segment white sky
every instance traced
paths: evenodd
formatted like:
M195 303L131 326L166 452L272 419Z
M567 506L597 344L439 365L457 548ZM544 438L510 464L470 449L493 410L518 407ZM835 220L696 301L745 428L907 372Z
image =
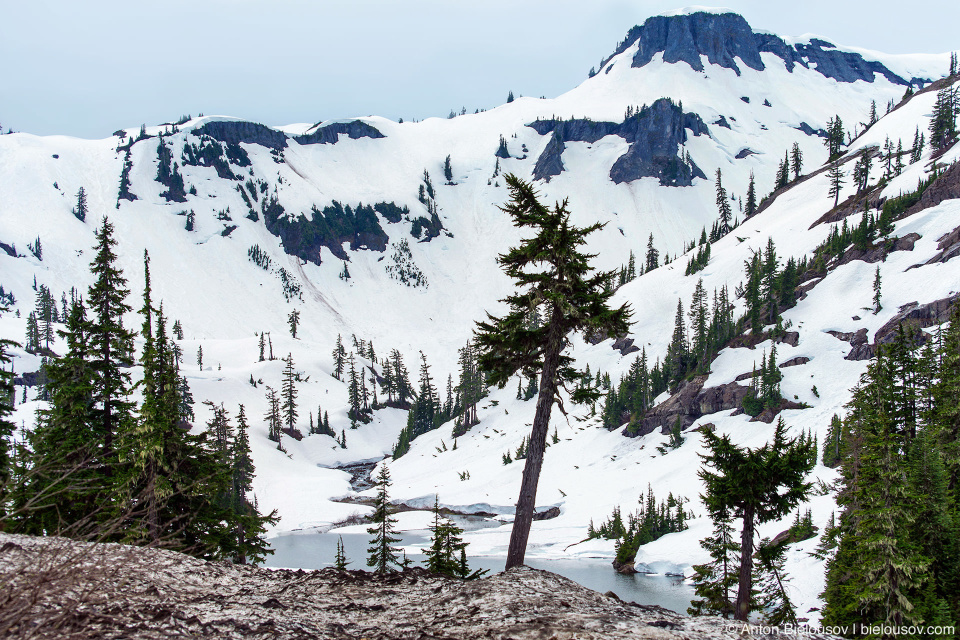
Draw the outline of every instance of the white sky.
M275 125L373 114L408 119L447 115L451 109L489 108L504 102L509 89L517 95L556 96L581 83L589 70L614 49L630 27L653 15L683 6L682 0L484 0L467 3L460 0L57 0L20 0L6 3L0 15L0 123L6 128L40 134L63 134L92 138L105 137L118 128L171 121L183 114L231 115ZM897 53L940 53L960 48L960 4L951 0L912 0L907 4L885 0L808 0L804 2L772 0L726 0L723 4L742 14L753 28L785 35L819 34L837 44Z

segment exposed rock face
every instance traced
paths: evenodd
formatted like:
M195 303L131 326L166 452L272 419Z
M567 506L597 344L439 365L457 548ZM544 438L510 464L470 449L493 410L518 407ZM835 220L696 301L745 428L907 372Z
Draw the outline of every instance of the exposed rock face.
M949 319L953 306L960 298L960 294L952 296L921 305L915 302L901 307L901 311L876 332L873 348L877 345L890 343L896 338L897 328L902 323L905 329L921 329L945 322Z
M451 640L485 638L588 640L697 638L735 640L739 630L717 617L685 617L660 607L624 602L614 594L602 595L555 574L523 567L471 582L435 576L419 568L380 577L361 571L340 571L330 568L319 571L272 570L220 562L204 562L173 552L114 545L87 545L60 539L0 534L0 590L5 604L0 613L0 631L4 636L127 638L226 638L317 639L365 638L369 640L443 638ZM797 633L804 638L827 637Z
M812 69L827 77L847 83L863 80L871 83L878 72L893 84L908 85L908 81L895 74L879 62L866 60L858 53L840 51L831 43L815 38L806 43L798 43L792 46L776 35L754 32L744 18L734 13L717 14L701 12L674 16L655 16L646 20L642 26L633 27L613 55L621 53L639 41L631 66L641 67L652 61L655 54L662 53L664 61L670 63L685 62L698 71L704 71L701 56L705 56L710 63L742 73L736 59L748 67L760 71L766 68L759 54L766 52L774 54L783 60L788 71L792 72L797 65Z
M635 345L633 338L625 337L621 337L616 339L612 345L611 345L614 350L618 350L624 356L635 352L639 352L640 348Z
M914 214L927 208L935 206L946 200L960 198L960 164L954 164L937 178L922 194L919 201L905 212L904 217Z
M689 165L679 156L680 146L687 141L687 129L697 136L710 133L701 118L693 113L685 113L668 99L661 98L621 123L599 122L584 119L564 120L539 120L527 125L542 135L553 133L553 137L539 157L534 170L534 179L549 179L564 170L560 156L565 148L564 143L577 141L591 143L609 135L618 135L631 144L626 153L615 161L609 176L615 183L628 182L644 177L656 177L663 186L689 186L694 178L707 178L693 160Z
M674 425L679 415L682 429L686 429L701 416L723 411L740 408L743 399L749 392L749 387L739 385L735 382L706 389L702 387L708 376L698 376L683 383L677 392L664 402L647 412L641 421L636 432L628 435L641 436L654 432L659 427L663 433L668 432Z
M192 131L197 136L205 134L216 140L229 144L245 143L256 144L272 149L281 150L287 146L287 139L285 134L258 123L239 121L210 121Z
M561 157L565 147L563 140L558 130L555 129L548 143L538 159L533 172L534 179L549 182L551 178L560 174L564 168Z
M799 356L783 362L779 366L780 369L784 368L801 365L805 364L811 360L811 358L803 356Z
M851 350L844 359L853 361L858 360L865 360L873 357L873 348L867 342L867 328L862 328L854 332L826 331L831 335L840 340L845 342L849 342L851 346Z
M340 134L346 134L351 140L366 137L377 139L386 137L378 129L360 120L355 120L350 122L337 122L319 127L309 133L294 137L295 141L301 145L316 144L337 144Z

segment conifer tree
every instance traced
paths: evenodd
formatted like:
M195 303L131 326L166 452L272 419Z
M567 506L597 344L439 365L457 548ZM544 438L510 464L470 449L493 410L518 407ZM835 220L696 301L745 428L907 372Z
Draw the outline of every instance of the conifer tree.
M288 353L287 358L283 359L285 366L283 372L282 386L281 390L282 396L282 404L283 420L286 425L288 430L293 431L296 427L298 415L296 399L298 394L295 383L295 372L293 365L292 353Z
M880 269L878 264L875 272L875 276L873 284L873 311L874 315L878 314L881 309L882 311L881 300L881 282Z
M401 538L395 537L395 526L397 521L392 516L393 511L390 504L388 491L391 484L390 474L386 465L382 465L376 479L375 485L377 492L374 504L374 511L372 515L372 526L366 530L372 537L368 551L367 566L372 568L376 572L381 574L394 571L399 564L399 560L396 554L398 549L392 546L395 542L399 542Z
M659 267L659 251L655 248L653 240L653 234L651 233L648 240L647 249L645 257L645 265L644 272L649 272Z
M277 449L282 450L281 437L282 422L281 413L281 401L275 390L271 386L266 386L266 398L268 405L268 409L265 417L268 427L268 439L278 443Z
M71 211L71 212L76 218L82 222L84 221L88 212L86 193L82 185L77 192L77 202L75 206Z
M753 450L739 447L733 444L728 435L718 436L710 430L702 432L709 455L701 455L705 465L699 474L705 485L707 494L702 498L712 517L720 518L729 515L742 519L743 525L740 544L741 554L738 582L738 593L734 611L735 619L746 621L753 607L753 561L755 526L784 516L806 497L811 485L803 480L813 467L816 459L816 452L813 442L799 437L787 440L785 425L781 417L777 422L772 442Z
M745 218L751 218L756 212L757 208L756 195L755 180L753 171L751 169L750 176L747 192L747 197L744 209Z
M343 375L346 352L342 342L342 338L340 334L338 334L337 341L333 354L334 371L333 375L336 379L341 380Z
M202 345L199 345L198 348L196 361L201 372L203 369L203 354Z
M830 167L828 171L828 178L830 182L830 187L828 193L830 197L835 197L834 207L838 206L838 201L842 186L844 182L844 173L839 163L835 162Z
M244 405L240 404L237 416L237 432L230 448L231 492L231 505L234 516L234 532L236 548L233 560L239 564L246 564L249 560L256 564L263 560L264 556L273 554L273 550L264 538L267 525L275 524L279 519L275 510L265 516L261 514L255 500L251 503L249 496L252 492L252 484L255 473L248 433L249 428L246 417Z
M551 210L540 203L532 186L512 174L505 177L512 199L502 210L512 216L515 226L533 229L535 235L498 258L501 268L524 290L505 298L511 310L505 317L488 316L489 320L478 324L476 335L480 353L479 361L491 383L503 387L519 369L528 378L540 373L539 393L506 565L508 569L523 564L534 508L536 492L547 436L551 409L558 396L559 385L567 381L573 383L582 376L572 367L571 357L563 355L567 333L574 330L611 335L622 335L628 330L630 311L627 305L612 310L607 303L613 292L604 290L604 284L613 274L609 272L591 273L590 256L579 251L589 234L603 227L599 223L582 229L571 224L567 202L559 203ZM539 330L522 329L529 310L542 305L549 309L549 319ZM595 390L582 389L574 394L573 402L589 402L599 397Z
M91 357L93 414L91 418L103 448L102 463L108 466L115 462L115 441L118 434L128 428L132 419L133 403L129 400L130 388L130 368L133 364L133 341L134 333L123 327L122 316L132 308L124 302L128 292L125 279L116 264L114 228L105 216L96 234L96 255L90 267L95 280L88 290L88 305L93 317L89 321L87 336Z
M347 559L345 555L342 536L338 536L338 540L334 565L337 570L346 570L348 565L351 564Z
M258 347L259 345L259 361L262 362L265 360L265 341L264 334L265 333L261 332L259 338Z
M287 322L290 329L291 335L293 339L297 339L297 330L300 320L300 313L297 309L293 309L288 316Z
M736 541L730 517L726 511L720 510L709 513L714 526L713 534L700 541L700 546L710 554L711 561L702 565L694 565L694 593L700 599L693 599L687 613L691 615L717 615L727 618L732 617L734 613L733 594L738 583L738 572L740 564L740 546Z
M718 238L726 235L731 229L732 212L726 190L722 184L720 167L716 172L716 202L718 209Z

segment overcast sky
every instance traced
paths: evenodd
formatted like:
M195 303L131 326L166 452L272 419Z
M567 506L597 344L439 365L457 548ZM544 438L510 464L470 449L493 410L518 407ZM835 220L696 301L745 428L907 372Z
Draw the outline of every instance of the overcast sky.
M447 115L451 109L489 108L502 103L511 89L515 94L556 96L583 82L590 68L611 52L630 27L655 14L685 6L681 0L475 0L335 0L22 0L4 5L0 41L0 123L6 128L40 134L64 134L90 138L106 137L116 129L170 121L184 114L230 115L274 125L376 114L397 120ZM753 27L786 35L819 34L838 44L898 53L939 53L960 48L960 4L952 0L807 0L802 3L771 0L727 0L722 4L742 14Z

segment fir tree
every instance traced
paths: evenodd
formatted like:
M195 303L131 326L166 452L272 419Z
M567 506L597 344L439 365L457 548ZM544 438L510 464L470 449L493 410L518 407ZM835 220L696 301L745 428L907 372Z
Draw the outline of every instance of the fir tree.
M334 371L333 375L336 379L341 380L343 375L346 352L342 342L342 338L340 334L338 334L336 345L333 352Z
M722 179L721 171L718 167L716 174L716 202L718 209L718 238L726 235L731 229L732 213L726 191L722 184Z
M76 218L82 222L84 221L88 212L86 193L82 185L77 192L77 201L75 207L70 211Z
M659 251L655 248L653 240L653 234L651 233L648 240L647 249L645 257L645 265L644 272L649 272L659 267Z
M281 392L282 396L282 403L283 421L290 432L295 431L298 415L296 398L298 394L295 383L295 372L293 365L292 353L288 353L287 358L283 359L285 365L283 373Z
M709 553L711 561L702 565L694 565L694 593L700 599L693 599L687 613L691 615L717 615L728 618L734 615L734 605L732 595L738 583L738 572L741 561L740 545L736 542L730 516L725 510L711 511L710 516L714 524L713 534L700 542L701 547Z
M746 621L753 607L753 561L755 526L781 517L791 511L809 493L810 485L803 478L814 466L816 453L813 443L803 438L786 439L786 427L781 417L776 425L772 442L753 450L741 448L733 444L728 435L718 436L711 431L702 432L709 454L701 456L705 465L699 475L705 484L707 493L702 498L712 518L722 518L730 515L742 519L743 525L740 544L741 554L738 583L738 593L733 615L736 619Z
M389 471L386 465L382 465L376 479L375 487L377 492L374 504L374 511L372 515L372 526L366 530L372 537L368 551L367 566L373 568L375 572L382 574L394 570L400 564L396 554L397 549L391 545L401 540L395 534L395 526L397 521L391 515L393 511L390 505L388 492L391 482Z
M342 571L347 569L347 567L350 563L345 556L344 548L342 536L338 536L338 540L334 564L335 568Z
M744 209L745 218L751 218L757 211L755 180L753 171L751 169L750 176L747 192L747 198Z
M873 311L874 315L878 314L881 309L882 311L881 298L881 282L880 269L878 264L875 273L875 277L873 283Z
M133 341L134 333L124 328L121 317L132 308L124 302L127 295L126 280L115 264L117 257L113 249L116 243L111 222L105 216L96 234L96 255L90 267L95 280L88 290L88 305L92 314L87 335L91 358L89 364L93 374L92 387L93 414L91 418L103 449L101 462L108 466L115 462L115 442L117 435L129 427L132 417L133 402L129 401L130 387L130 368L133 364Z
M574 382L582 376L572 367L571 357L562 355L567 334L572 330L621 336L628 330L630 311L627 305L613 310L606 304L613 292L604 290L604 283L613 275L607 272L591 273L590 256L579 251L588 234L601 228L601 223L582 228L572 226L566 200L551 210L541 204L532 186L512 174L506 177L512 200L502 209L512 217L516 226L530 228L537 234L497 259L505 272L525 291L507 297L511 311L502 318L490 316L488 321L479 323L476 335L480 353L479 364L488 374L488 380L502 388L519 369L529 378L540 373L539 394L506 565L508 569L523 563L534 507L537 486L548 432L550 412L558 394L558 386L567 381ZM549 319L541 328L530 331L522 328L529 310L543 305L549 309ZM598 398L597 391L581 389L573 397L574 402L587 402Z
M844 180L844 173L839 163L833 163L828 170L828 178L830 182L830 187L828 193L830 197L834 197L834 207L838 206L839 196Z
M287 322L290 329L291 335L293 339L297 339L297 330L300 320L300 313L297 309L293 309L288 316Z

